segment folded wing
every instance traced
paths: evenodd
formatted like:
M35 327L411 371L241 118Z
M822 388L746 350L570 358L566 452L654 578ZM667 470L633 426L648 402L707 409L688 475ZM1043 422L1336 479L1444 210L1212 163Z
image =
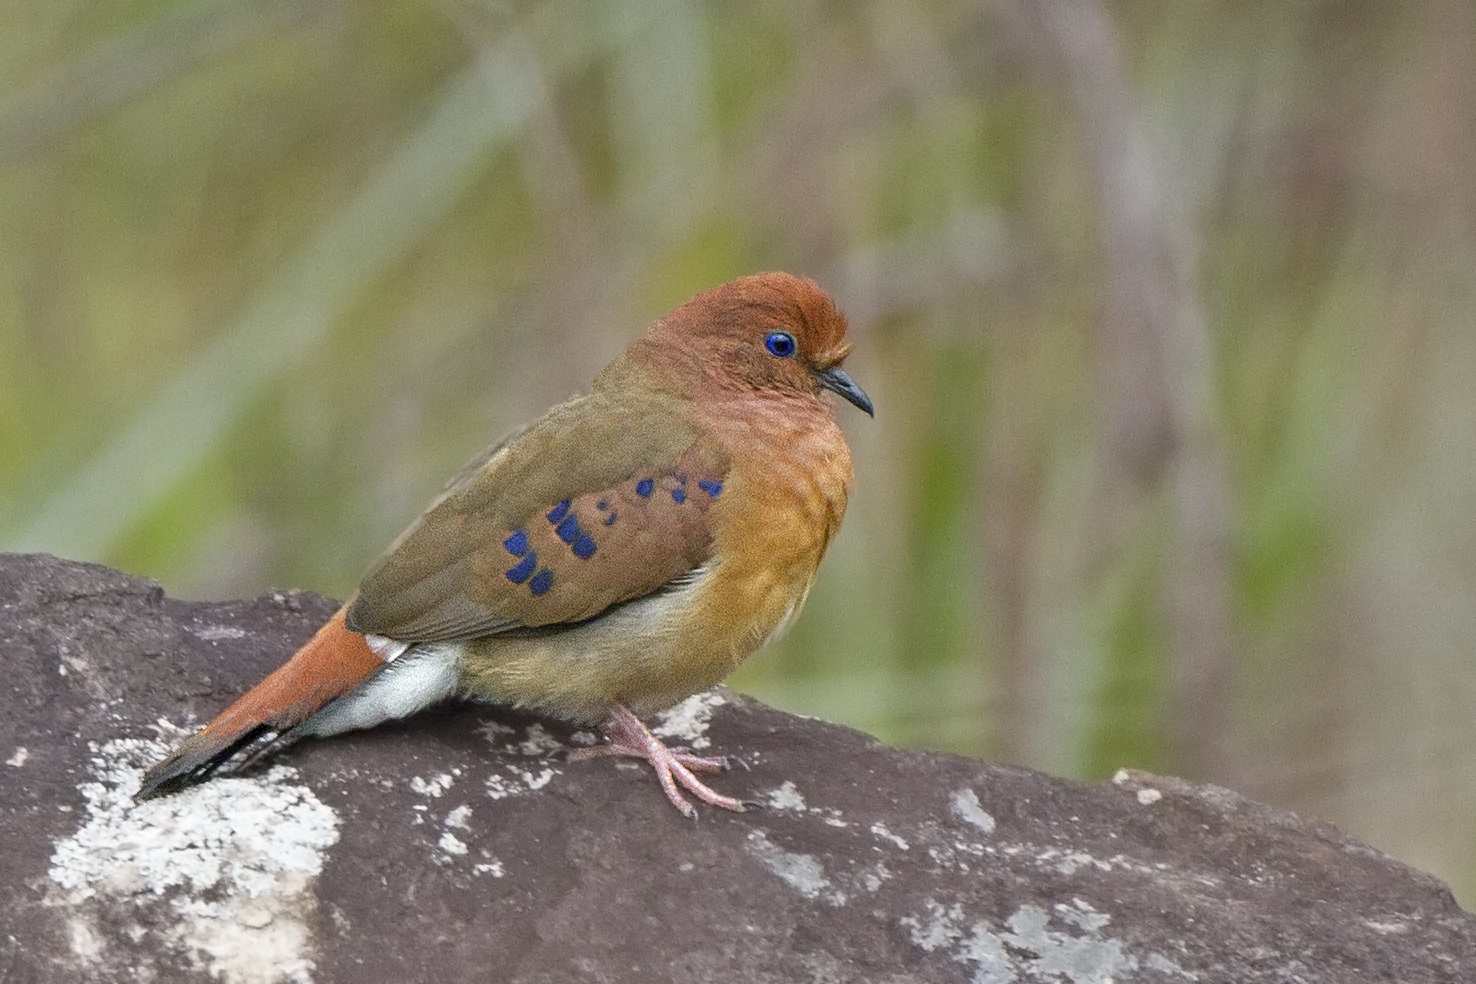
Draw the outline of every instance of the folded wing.
M598 393L569 402L492 454L482 466L468 472L396 542L364 579L346 620L349 629L411 643L470 639L518 629L547 627L591 619L612 606L658 591L706 562L712 549L711 513L727 473L726 457L701 440L676 401L656 397L617 404Z

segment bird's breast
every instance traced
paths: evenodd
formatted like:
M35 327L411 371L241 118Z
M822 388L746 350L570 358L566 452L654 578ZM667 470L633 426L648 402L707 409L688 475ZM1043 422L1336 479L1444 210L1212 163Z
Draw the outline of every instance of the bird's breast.
M732 456L732 466L714 516L714 567L693 607L692 618L726 633L732 660L727 670L787 627L802 607L824 553L844 514L852 471L849 449L829 412L797 416L788 408L775 408L770 420L761 412L751 413L725 437Z
M644 716L716 684L799 614L821 559L844 514L852 467L849 452L834 420L817 399L813 415L751 413L726 417L705 429L727 454L730 468L710 495L711 550L707 560L692 575L648 596L618 605L597 617L553 633L508 633L466 644L461 689L493 699L528 705L571 719L597 723L617 701Z

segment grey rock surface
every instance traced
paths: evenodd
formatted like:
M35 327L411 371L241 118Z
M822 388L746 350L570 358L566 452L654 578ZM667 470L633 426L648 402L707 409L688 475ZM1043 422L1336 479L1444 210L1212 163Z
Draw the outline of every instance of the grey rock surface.
M1253 803L1225 790L1130 772L1096 786L939 754L896 751L850 730L786 715L724 690L692 700L667 717L666 733L738 755L751 767L718 777L717 786L767 805L739 816L708 808L694 824L670 809L646 769L603 759L566 764L561 747L584 737L495 707L451 706L392 727L298 746L265 771L139 805L130 800L140 774L181 732L208 717L285 658L334 608L319 596L276 592L251 601L192 604L169 599L153 584L103 568L37 556L0 555L0 649L7 667L0 716L0 980L7 982L509 982L1110 982L1476 982L1476 919L1458 908L1445 886L1325 826Z

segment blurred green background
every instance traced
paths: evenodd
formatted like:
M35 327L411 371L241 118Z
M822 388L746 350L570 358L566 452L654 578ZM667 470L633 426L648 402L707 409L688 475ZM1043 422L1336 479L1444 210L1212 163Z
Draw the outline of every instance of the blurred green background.
M1323 818L1450 882L1469 908L1476 898L1476 331L1476 7L1467 0L1364 2L698 2L211 0L93 3L2 0L0 43L0 549L43 549L151 576L182 597L242 596L290 585L339 596L475 450L578 389L648 321L697 291L743 273L780 268L817 277L850 315L857 349L848 366L879 407L875 422L842 408L858 471L851 514L795 631L744 667L732 683L778 705L855 725L883 737L1098 779L1124 765L1185 774Z

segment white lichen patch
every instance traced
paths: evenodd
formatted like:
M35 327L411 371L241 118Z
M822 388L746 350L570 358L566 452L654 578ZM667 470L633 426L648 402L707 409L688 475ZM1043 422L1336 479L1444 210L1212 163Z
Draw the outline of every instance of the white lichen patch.
M1015 948L1035 955L1027 966L1032 977L1047 978L1052 974L1073 984L1107 984L1137 969L1138 961L1127 953L1121 940L1103 937L1100 932L1109 920L1104 916L1083 926L1077 919L1062 919L1069 924L1074 923L1085 932L1081 935L1049 929L1049 914L1038 907L1027 905L1016 911L1007 922L1009 930L1003 939ZM1058 914L1064 916L1072 911L1065 906L1056 906Z
M246 637L246 631L238 627L216 625L199 628L192 631L195 636L205 641L235 640Z
M812 855L787 851L772 842L763 831L752 831L747 838L748 850L765 868L785 882L807 899L817 899L833 906L843 906L847 900L846 894L835 887L827 876L822 863Z
M1037 863L1049 865L1062 874L1069 876L1084 867L1091 867L1101 871L1112 871L1114 866L1111 861L1098 858L1088 853L1077 851L1062 851L1048 847L1035 856Z
M478 731L494 748L527 757L548 757L562 752L567 746L537 722L528 725L521 740L512 742L511 738L519 733L519 729L493 720L486 720L478 726ZM583 729L572 733L569 738L569 744L576 746L587 746L596 744L601 740L597 734Z
M817 899L831 906L845 905L849 899L878 892L893 876L893 872L883 860L864 861L845 852L825 862L812 855L784 850L776 844L761 830L748 834L748 849L769 871L782 879L807 899ZM812 808L802 812L813 814L820 812ZM826 871L826 863L832 864L834 870Z
M471 822L473 807L469 804L461 804L446 813L442 820L442 831L436 843L436 849L432 857L434 863L441 866L453 865L472 854L473 846L456 833L456 831L470 832L473 827ZM478 876L487 875L501 879L505 872L501 861L494 857L485 848L476 848L476 854L484 860L471 865L471 873Z
M763 798L769 808L782 811L807 815L819 818L826 825L838 828L847 828L851 824L842 818L840 811L830 807L811 807L793 781L786 780L779 786L767 792Z
M559 773L551 768L544 768L536 774L528 770L514 770L522 777L525 787L531 791L535 791L544 787Z
M155 733L156 738L168 744L172 745L194 733L196 729L194 715L189 715L186 719L186 725L178 725L166 718L160 717L147 727Z
M883 862L877 862L870 867L862 871L858 879L859 885L868 892L874 893L880 889L882 885L893 876L890 870Z
M808 809L803 796L792 781L787 780L778 787L769 791L766 795L767 804L771 809L802 812Z
M19 768L25 765L29 757L29 750L24 746L18 746L13 754L6 760L6 764L10 766Z
M488 797L494 800L499 800L511 796L520 794L526 790L517 784L509 782L504 776L493 774L485 782Z
M455 783L455 775L443 773L427 779L419 776L412 777L409 782L410 789L423 796L438 798Z
M984 810L976 792L969 787L954 792L950 800L950 807L955 816L988 834L993 834L995 827L995 819Z
M1054 848L1037 849L1034 858L1036 864L1050 867L1067 876L1087 866L1099 871L1125 871L1149 877L1157 877L1171 867L1165 863L1149 864L1122 854L1116 854L1104 859L1082 851L1062 851ZM1219 885L1216 879L1201 879L1202 883L1211 886Z
M501 747L504 743L507 736L514 734L517 730L494 720L488 720L478 725L477 730L492 746Z
M1036 866L1050 869L1068 877L1087 867L1101 872L1124 871L1154 877L1169 869L1166 863L1150 865L1122 854L1102 858L1083 851L1040 846L1036 844L1016 842L985 844L949 839L942 836L939 828L928 823L918 833L926 847L928 857L936 868L968 873L976 862L971 860L994 856L1008 858L1025 857ZM1212 879L1205 884L1215 884Z
M1065 922L1091 932L1095 932L1106 926L1110 921L1110 917L1098 911L1086 901L1073 897L1071 905L1057 904L1055 908L1057 915Z
M1022 844L986 844L958 837L955 829L930 821L925 821L912 834L912 842L925 848L928 858L936 868L968 874L978 859L996 855L1012 856L1018 854L1029 854L1034 849Z
M1157 971L1162 974L1182 976L1190 980L1198 980L1199 974L1184 969L1173 960L1158 953L1152 951L1144 958L1143 963L1148 969Z
M309 923L316 905L312 882L322 869L326 850L337 841L337 816L305 787L290 782L296 771L278 766L259 779L220 778L180 794L139 804L133 801L143 770L169 751L167 743L144 739L119 739L93 748L92 780L78 787L85 802L85 817L78 831L53 846L48 903L65 910L73 954L80 964L104 973L126 958L129 972L142 981L158 975L156 968L136 966L139 952L180 952L194 966L226 984L308 984L313 968ZM124 954L112 955L107 932L121 931L131 942ZM151 909L164 905L171 915L162 917ZM139 946L151 936L155 944Z
M1411 924L1397 919L1389 920L1365 920L1365 925L1379 933L1387 935L1403 934L1409 931Z
M727 703L726 699L714 692L710 691L695 695L656 716L660 722L652 731L661 738L674 739L680 743L695 750L707 749L711 744L707 733L713 711Z
M448 812L442 819L443 830L436 844L437 850L432 859L437 865L446 865L469 853L469 845L453 831L470 831L472 808L469 804L462 804Z
M512 750L525 757L546 757L561 752L565 745L539 724L535 723L528 727L523 740L512 746Z
M1175 973L1193 981L1197 976L1179 968L1173 961L1155 952L1141 958L1129 953L1123 942L1104 933L1111 919L1078 898L1070 905L1057 905L1054 910L1062 928L1051 928L1051 915L1036 905L1021 906L999 928L987 919L970 920L958 904L946 906L933 900L926 901L923 913L899 920L912 942L927 953L945 952L954 962L971 969L971 984L1009 984L1026 981L1046 981L1061 984L1105 984L1130 979L1141 964L1163 973Z
M982 919L966 927L966 919L960 905L944 906L930 899L925 904L925 914L917 917L903 917L900 922L914 944L929 954L944 950L956 963L973 969L971 984L1009 984L1019 979L1011 959L1000 938Z
M1145 773L1138 773L1125 769L1118 769L1110 779L1114 785L1123 786L1130 786L1142 783L1146 779L1153 778ZM1162 800L1164 795L1161 790L1150 785L1143 785L1135 791L1135 796L1139 805L1150 806ZM1206 793L1215 787L1206 787Z
M498 800L511 796L521 795L541 789L554 779L562 771L547 766L537 772L510 766L505 774L495 774L485 779L485 786L489 799Z
M872 834L879 839L883 840L904 851L910 850L910 842L895 834L883 823L879 821L872 824L869 829Z

